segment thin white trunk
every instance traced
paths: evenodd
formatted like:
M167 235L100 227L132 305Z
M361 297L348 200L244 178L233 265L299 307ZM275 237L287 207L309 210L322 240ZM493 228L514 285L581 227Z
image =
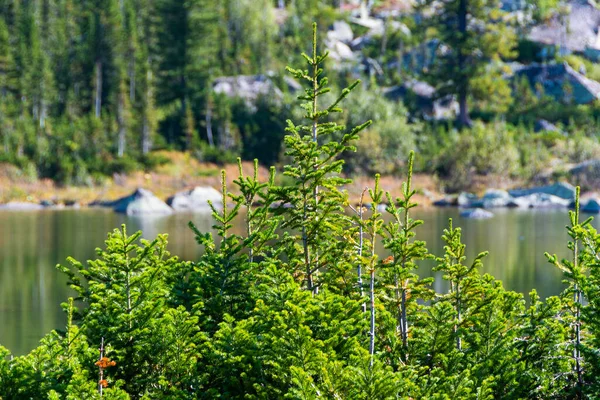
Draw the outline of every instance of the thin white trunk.
M205 118L206 124L206 129L208 142L211 147L214 147L214 140L212 128L212 111L211 107L210 102L207 102L207 106Z
M101 105L102 91L102 61L96 61L95 70L95 117L100 119L101 113L101 109L102 103Z
M149 66L146 75L146 94L144 114L143 118L142 137L142 152L144 155L149 153L151 151L152 143L151 137L150 116L150 108L153 103L152 83L153 77L152 71Z

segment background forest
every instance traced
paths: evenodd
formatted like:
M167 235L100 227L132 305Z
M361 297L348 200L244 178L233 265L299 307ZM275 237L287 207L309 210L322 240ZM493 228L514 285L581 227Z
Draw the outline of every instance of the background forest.
M569 18L581 10L595 19L595 7L589 3L536 0L520 2L411 1L223 0L0 0L0 161L14 166L9 175L27 179L50 178L61 184L96 185L116 173L149 170L168 161L172 151L185 151L201 161L224 163L257 158L263 165L286 163L282 150L285 121L300 115L289 106L298 93L298 81L284 76L284 66L299 63L313 21L319 22L319 48L331 52L326 68L340 87L360 77L359 93L346 104L347 112L334 118L347 126L369 118L375 121L361 136L359 151L346 156L345 173L360 174L405 172L404 154L414 148L419 155L414 169L437 176L442 190L456 191L477 180L549 181L566 176L574 165L600 157L597 133L599 110L597 99L600 75L592 47L572 49L569 41L540 39L540 28L557 37L584 36Z

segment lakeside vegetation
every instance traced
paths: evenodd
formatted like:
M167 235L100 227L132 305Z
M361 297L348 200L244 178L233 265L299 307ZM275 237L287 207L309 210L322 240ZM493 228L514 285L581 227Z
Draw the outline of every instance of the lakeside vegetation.
M289 71L306 85L303 123L288 121L285 144L290 163L284 167L285 184L277 184L275 167L265 181L240 170L231 189L222 173L223 209L213 209L215 236L190 226L205 253L194 262L182 262L168 253L165 234L152 241L140 240L140 233L129 235L125 227L110 233L97 258L85 264L73 259L58 268L66 274L78 297L63 304L69 319L64 330L49 333L29 355L11 358L8 350L0 346L0 397L4 399L81 399L221 398L360 399L429 398L446 399L592 398L600 395L598 344L600 339L599 300L600 282L597 255L600 250L600 235L587 220L581 222L577 202L569 227L571 259L560 261L548 254L549 261L564 272L566 285L563 295L541 300L533 290L527 300L520 294L503 289L501 282L479 272L487 253L466 261L460 230L451 223L442 234L446 245L444 254L430 254L418 236L420 221L412 220L414 152L408 157L406 182L400 193L383 193L377 176L358 207L352 207L341 187L349 181L342 176L343 154L353 150L360 133L370 126L367 120L347 128L329 119L351 97L355 82L328 101L328 84L321 67L327 56L317 52L316 31L311 54L305 56L306 69ZM418 262L431 259L451 289L444 293L435 292L432 278L420 279L416 272ZM245 219L245 234L232 234L231 223L237 218ZM391 255L380 259L375 248L380 242ZM376 207L386 201L385 212ZM383 212L393 217L385 222Z
M341 88L358 77L364 80L346 104L347 113L332 116L336 122L350 126L367 119L375 122L361 135L357 152L345 155L345 175L406 174L405 154L414 149L418 154L414 170L437 177L440 191L453 192L469 188L473 182L495 182L502 179L523 184L533 181L551 181L568 176L571 165L600 157L597 129L600 109L596 100L580 104L574 82L557 83L561 96L525 79L508 78L515 63L558 65L565 61L576 71L586 71L588 79L600 78L596 64L578 54L562 56L560 51L548 51L526 39L529 31L561 11L562 3L551 1L528 1L524 21L498 8L494 1L475 2L462 9L459 0L431 2L385 17L385 7L394 2L371 1L362 26L350 5L362 2L329 0L257 1L102 0L93 2L33 0L29 1L0 1L0 161L6 174L24 180L51 179L60 185L103 186L113 175L154 170L171 159L163 152L183 151L201 162L232 164L238 156L247 161L257 158L262 165L284 165L290 160L282 154L285 120L302 116L290 105L298 85L283 75L284 66L298 63L313 21L319 22L320 38L317 47L335 52L339 46L350 51L348 42L330 41L336 22L351 22L354 38L361 41L345 59L338 55L327 61L327 67ZM430 86L434 91L428 101L434 102L451 96L459 113L441 118L429 118L419 94L391 97L388 90L415 80ZM214 88L221 78L265 78L273 90L247 98ZM369 29L363 24L378 22L384 29ZM455 36L454 25L461 29Z

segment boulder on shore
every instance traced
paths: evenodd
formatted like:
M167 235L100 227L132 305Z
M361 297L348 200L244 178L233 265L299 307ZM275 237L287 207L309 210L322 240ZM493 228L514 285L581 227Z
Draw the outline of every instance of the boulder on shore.
M442 198L433 202L433 205L439 207L456 206L457 204L457 197L455 196L447 195Z
M488 219L493 217L493 213L489 211L480 208L476 208L474 209L470 209L460 212L460 216L464 218L477 219Z
M488 189L482 198L471 203L471 207L484 208L488 208L507 207L512 200L512 198L507 191L498 189Z
M209 211L210 209L208 201L211 201L215 207L222 207L222 194L218 191L211 187L202 187L198 186L190 190L179 192L167 199L167 204L177 211Z
M473 202L478 200L478 198L475 194L467 192L462 192L458 195L457 199L457 203L459 207L470 207Z
M520 197L529 196L533 194L546 194L558 197L559 198L570 201L574 200L575 196L575 187L567 183L563 182L559 182L552 185L542 186L525 189L520 189L510 190L509 194L514 197Z
M509 202L508 207L529 208L559 208L568 207L570 203L570 200L566 199L553 195L545 193L534 193L525 196L515 197Z
M582 206L581 211L585 213L596 213L594 214L600 213L600 199L596 198L591 198Z
M112 202L106 202L93 204L112 208L115 212L122 213L129 215L143 215L147 214L162 215L170 214L174 211L167 204L158 198L151 192L142 188L138 188L130 195L116 200Z

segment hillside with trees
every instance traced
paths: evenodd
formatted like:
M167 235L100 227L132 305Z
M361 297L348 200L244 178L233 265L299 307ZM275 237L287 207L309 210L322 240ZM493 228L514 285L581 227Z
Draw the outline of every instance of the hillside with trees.
M300 63L312 21L319 23L319 48L331 54L324 66L339 87L360 78L359 94L347 103L347 112L330 117L338 123L352 126L363 119L376 121L359 137L359 151L345 156L345 174L364 175L376 173L395 175L406 172L405 154L413 148L419 156L414 169L437 177L441 191L458 191L476 182L501 184L555 181L569 175L573 166L600 158L597 130L599 113L600 71L596 63L594 35L600 22L600 12L587 2L455 0L410 2L398 0L389 1L245 0L240 1L172 0L6 0L0 1L0 161L17 169L12 175L34 180L48 178L61 185L96 186L115 174L148 171L170 161L165 152L185 152L199 161L222 164L257 158L263 166L286 163L282 145L287 121L302 115L288 105L300 94L298 80L283 75L284 66ZM576 23L586 15L586 24Z

